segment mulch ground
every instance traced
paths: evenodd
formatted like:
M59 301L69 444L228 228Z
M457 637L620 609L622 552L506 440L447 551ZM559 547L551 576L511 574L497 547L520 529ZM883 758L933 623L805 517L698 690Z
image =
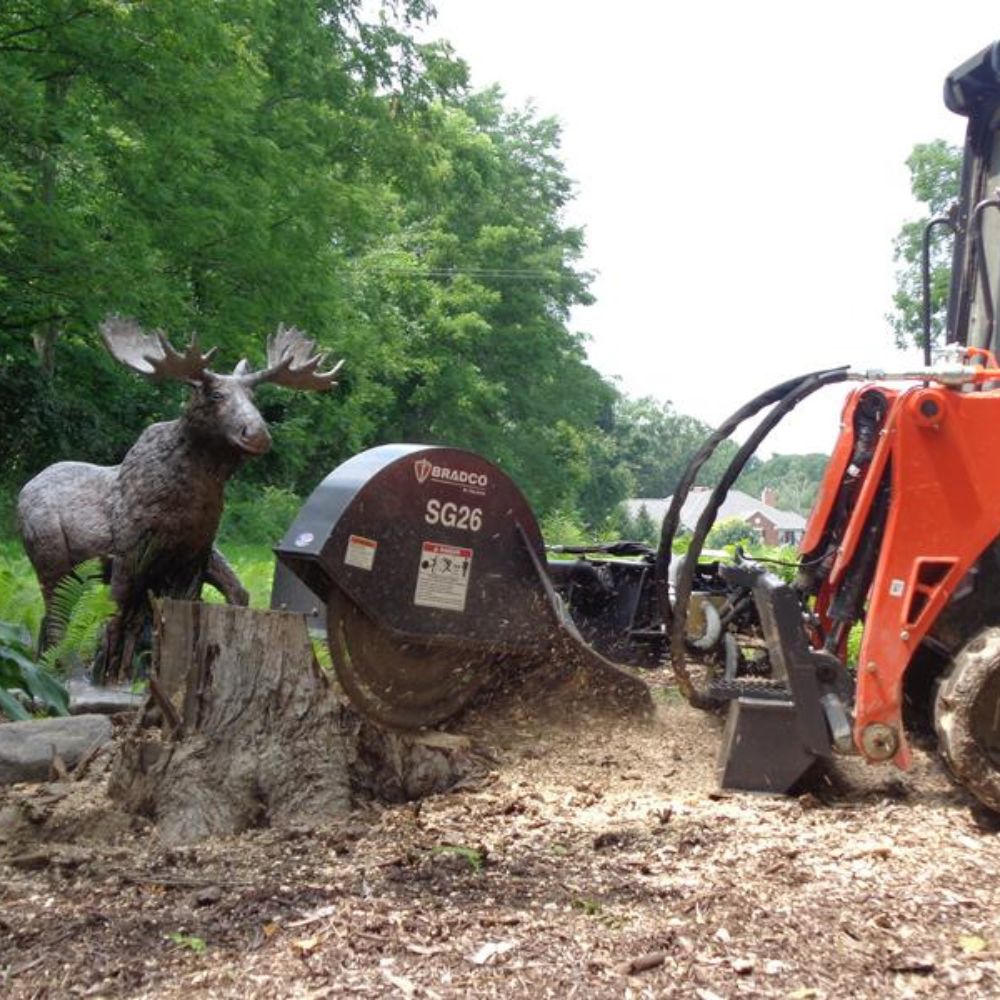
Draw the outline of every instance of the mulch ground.
M721 722L680 701L665 672L648 673L657 695L657 718L648 727L583 718L543 718L516 703L465 717L457 727L490 750L493 770L466 787L413 804L365 807L319 828L261 831L181 848L165 848L147 824L118 812L106 797L101 759L84 781L13 787L0 794L0 990L7 997L652 997L777 996L795 998L944 995L983 997L1000 993L1000 825L952 785L932 752L918 749L914 771L844 766L798 798L719 793L713 777Z

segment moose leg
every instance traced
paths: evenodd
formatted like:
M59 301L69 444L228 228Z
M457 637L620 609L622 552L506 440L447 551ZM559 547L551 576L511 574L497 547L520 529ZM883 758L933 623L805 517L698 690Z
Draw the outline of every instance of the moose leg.
M119 648L122 625L122 616L120 611L114 614L108 621L95 654L92 669L92 679L95 684L104 684L115 679L118 674L119 658L117 652Z
M95 681L102 683L114 683L124 679L130 669L137 638L135 634L137 619L141 630L143 615L137 613L135 588L135 581L125 567L125 560L115 558L111 563L110 592L118 610L109 621L94 664ZM139 600L140 606L144 605L144 600Z
M143 636L148 617L148 610L144 602L138 606L132 605L119 611L109 620L94 661L93 674L95 683L112 684L132 679L134 658Z
M40 583L45 611L39 626L37 651L39 658L51 646L55 644L58 638L55 634L51 604L54 595L55 585L51 584Z
M223 555L217 548L213 547L204 576L206 581L222 593L228 604L243 606L249 606L249 594L228 562Z
M134 609L128 614L122 616L121 648L119 663L119 679L124 680L132 679L133 660L145 624L146 616L145 608Z

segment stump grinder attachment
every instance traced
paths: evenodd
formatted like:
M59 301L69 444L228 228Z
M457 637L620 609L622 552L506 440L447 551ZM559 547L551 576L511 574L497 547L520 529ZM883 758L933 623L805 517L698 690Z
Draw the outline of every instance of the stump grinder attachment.
M366 451L339 466L317 487L276 549L279 565L271 606L307 610L315 623L324 622L333 664L345 692L362 711L381 724L405 728L427 727L457 712L479 690L530 664L557 661L568 687L587 687L624 709L649 709L649 694L643 683L604 659L583 642L546 572L543 544L536 520L520 491L499 468L478 456L460 449L391 444Z

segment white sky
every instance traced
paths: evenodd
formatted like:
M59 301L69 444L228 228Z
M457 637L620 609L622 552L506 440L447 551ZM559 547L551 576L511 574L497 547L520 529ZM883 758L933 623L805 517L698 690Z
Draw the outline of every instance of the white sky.
M941 94L945 74L1000 36L1000 11L995 1L843 0L836 4L768 0L671 3L636 0L436 0L439 15L427 36L447 38L471 66L474 86L500 83L513 103L533 102L541 114L557 116L564 126L562 156L579 192L567 218L585 226L597 305L575 311L572 326L591 335L590 361L632 395L650 395L714 424L761 390L789 376L826 366L911 366L920 354L895 352L886 320L893 287L892 239L903 221L916 215L904 162L914 143L940 137L960 145L965 121L945 110ZM788 417L764 444L762 453L828 450L834 441L843 389L823 389Z

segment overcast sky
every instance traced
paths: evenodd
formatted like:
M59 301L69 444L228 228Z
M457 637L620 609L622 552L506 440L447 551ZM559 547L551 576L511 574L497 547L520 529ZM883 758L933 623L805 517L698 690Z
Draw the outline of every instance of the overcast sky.
M995 1L843 0L836 4L767 0L691 3L567 0L436 0L439 16L427 36L447 38L471 67L475 86L499 82L513 103L531 102L563 123L563 157L579 191L567 218L587 228L587 267L597 272L594 306L575 311L572 327L590 335L590 361L632 395L650 395L715 424L747 399L783 378L828 365L913 365L920 355L895 352L885 318L893 287L892 239L903 221L916 215L904 162L914 144L939 137L961 144L965 122L944 109L941 84L950 70L1000 36L1000 6ZM762 453L829 450L835 437L842 390L832 387L802 405L766 442Z

